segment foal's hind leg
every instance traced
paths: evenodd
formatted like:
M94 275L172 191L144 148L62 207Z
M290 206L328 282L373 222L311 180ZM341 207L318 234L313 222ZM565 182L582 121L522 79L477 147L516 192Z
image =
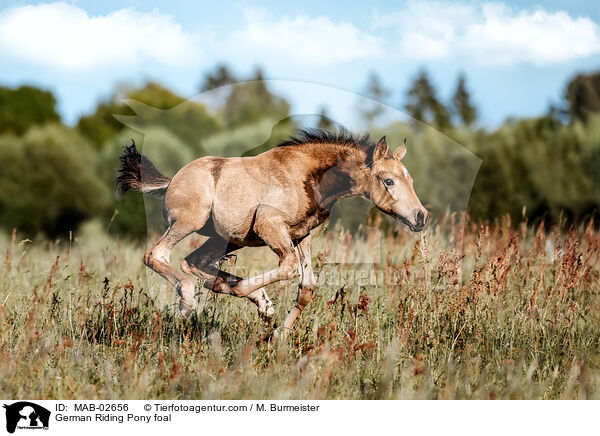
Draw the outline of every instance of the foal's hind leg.
M182 261L181 268L186 273L195 275L205 280L205 283L214 284L217 278L231 280L242 280L237 277L220 270L218 262L226 255L242 247L228 243L224 240L220 238L211 238L206 241L200 247L190 254ZM259 314L262 318L267 320L271 318L274 313L273 304L266 293L264 288L260 288L245 296L257 306ZM205 286L212 290L212 287Z
M195 305L194 292L195 288L194 283L181 272L172 266L169 262L170 254L173 247L182 239L189 235L193 230L177 222L173 222L156 244L145 253L144 262L148 267L156 272L172 284L175 288L181 298L180 305L180 310L183 316L187 316L193 312Z

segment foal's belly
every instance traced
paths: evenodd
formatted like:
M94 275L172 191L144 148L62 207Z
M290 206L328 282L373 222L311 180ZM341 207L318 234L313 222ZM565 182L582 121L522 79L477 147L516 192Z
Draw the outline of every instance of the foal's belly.
M219 180L216 190L212 208L212 215L215 231L222 237L236 244L253 246L258 245L264 245L263 241L257 236L253 230L258 209L268 207L285 217L294 213L294 204L293 195L278 187L260 182L242 172L233 177L228 177L224 180Z

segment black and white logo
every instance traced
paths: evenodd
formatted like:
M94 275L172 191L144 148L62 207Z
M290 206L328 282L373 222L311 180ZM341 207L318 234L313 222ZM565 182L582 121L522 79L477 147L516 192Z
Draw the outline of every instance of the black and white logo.
M51 412L43 407L31 402L21 401L8 405L2 405L6 410L6 429L10 434L14 433L16 429L48 429Z

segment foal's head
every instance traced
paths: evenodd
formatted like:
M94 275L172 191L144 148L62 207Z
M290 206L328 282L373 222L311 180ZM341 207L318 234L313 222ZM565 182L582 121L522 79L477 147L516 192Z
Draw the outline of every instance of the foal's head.
M369 184L369 196L372 202L382 211L407 225L413 231L418 232L424 229L428 216L428 212L422 205L413 188L413 180L401 161L406 152L406 139L395 153L390 155L385 137L382 137L377 144L373 156L373 161Z

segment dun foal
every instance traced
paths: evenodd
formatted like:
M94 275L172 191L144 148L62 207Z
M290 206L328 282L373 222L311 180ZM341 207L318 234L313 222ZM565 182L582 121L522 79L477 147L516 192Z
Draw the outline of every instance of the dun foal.
M312 298L317 283L311 267L310 231L325 221L337 200L354 196L361 196L373 202L380 210L405 224L413 231L422 231L427 220L427 213L414 191L412 178L401 161L406 152L406 141L391 155L384 136L376 143L367 136L356 136L347 131L333 132L316 129L308 129L275 148L256 156L240 158L202 157L186 165L171 179L161 174L149 160L138 153L134 144L124 149L116 187L122 194L132 188L150 194L165 196L164 211L168 226L164 234L144 255L144 263L171 283L180 295L180 310L185 317L195 309L194 283L186 274L194 275L204 280L204 287L215 292L248 298L258 306L259 315L269 320L275 311L263 287L279 280L292 279L298 271L300 280L296 303L284 321L283 334L289 329ZM219 269L220 261L226 255L243 247L268 245L279 257L279 267L255 277L243 279ZM180 241L193 232L209 237L205 243L185 258L180 271L169 263L171 250Z

